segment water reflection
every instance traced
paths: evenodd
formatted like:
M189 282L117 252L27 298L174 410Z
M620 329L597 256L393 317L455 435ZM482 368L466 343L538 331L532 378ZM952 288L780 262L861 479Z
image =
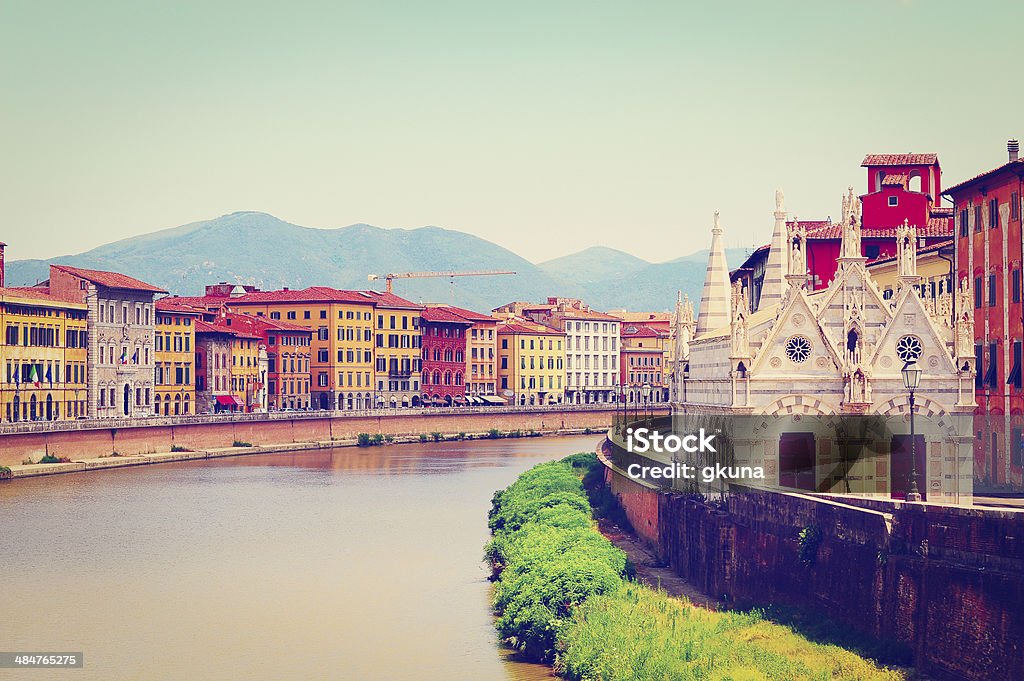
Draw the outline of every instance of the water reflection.
M0 573L4 578L0 637L6 650L84 650L87 668L74 673L78 679L468 679L550 679L546 668L509 662L497 648L489 608L488 568L479 561L487 537L486 512L492 494L535 463L593 447L595 436L584 437L441 443L251 456L33 479L0 486Z

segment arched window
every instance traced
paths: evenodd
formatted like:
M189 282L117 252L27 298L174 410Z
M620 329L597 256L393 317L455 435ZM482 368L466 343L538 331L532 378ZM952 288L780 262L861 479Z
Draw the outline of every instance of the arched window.
M451 372L445 372L444 379L445 386L446 385L451 385L452 383L452 376Z
M885 170L878 170L876 173L874 191L880 191L882 186L882 182L885 175Z
M922 193L922 188L923 182L921 174L919 171L912 171L909 176L908 186L908 190L914 192Z
M463 383L463 376L461 372L456 372L455 377L455 385L461 386Z

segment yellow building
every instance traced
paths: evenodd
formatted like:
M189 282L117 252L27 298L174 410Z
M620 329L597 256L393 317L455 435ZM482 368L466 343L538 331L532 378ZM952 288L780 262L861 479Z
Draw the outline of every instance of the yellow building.
M952 240L917 249L916 269L921 281L917 287L926 305L934 312L936 308L947 304L952 307L952 295L955 291L952 275L952 265L955 249ZM894 297L897 286L898 266L895 256L875 260L869 263L867 268L872 278L882 292L884 298L888 300Z
M47 287L26 288L0 288L0 325L4 330L0 352L0 361L4 367L2 387L0 391L0 417L5 421L65 420L87 415L87 305L53 297Z
M159 415L188 415L195 413L196 397L195 368L194 364L196 344L195 321L201 318L201 312L196 309L159 299L155 304L156 309L154 350L155 358L155 380L154 412Z
M563 402L565 386L565 333L520 317L508 316L499 320L496 328L498 393L514 404L523 405L557 404Z
M312 331L309 365L310 384L309 391L312 407L319 409L362 409L372 407L375 388L374 333L378 296L388 296L370 291L351 291L317 286L299 290L260 291L255 288L220 284L206 287L206 296L173 299L178 302L214 312L226 309L236 313L255 316L301 326Z
M230 376L231 394L243 408L244 412L249 412L261 410L262 406L261 394L263 387L260 370L261 348L260 338L247 332L235 331L232 338L230 351L231 355ZM267 357L264 349L263 358Z
M390 408L415 406L420 403L420 383L422 367L421 351L422 339L420 324L420 313L423 307L389 293L368 291L375 304L375 386L374 403L377 407Z

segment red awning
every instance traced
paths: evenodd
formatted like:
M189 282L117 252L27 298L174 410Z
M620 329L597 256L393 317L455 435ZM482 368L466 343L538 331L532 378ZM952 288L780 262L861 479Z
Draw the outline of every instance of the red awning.
M224 406L229 406L239 407L241 406L235 397L230 395L217 395L216 400L217 404Z

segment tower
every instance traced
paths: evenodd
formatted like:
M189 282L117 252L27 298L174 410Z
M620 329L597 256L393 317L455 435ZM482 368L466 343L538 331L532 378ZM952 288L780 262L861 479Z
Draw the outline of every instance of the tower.
M723 231L721 227L719 212L715 211L711 244L706 274L696 327L695 335L699 336L718 328L729 325L731 317L730 310L730 278L722 238Z

